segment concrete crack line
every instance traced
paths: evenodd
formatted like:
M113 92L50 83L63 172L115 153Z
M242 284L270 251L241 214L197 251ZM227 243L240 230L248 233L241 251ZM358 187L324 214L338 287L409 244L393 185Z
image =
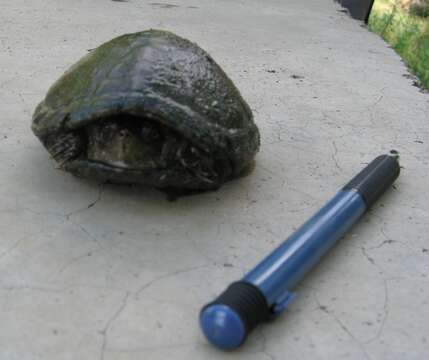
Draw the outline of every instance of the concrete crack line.
M12 211L23 210L41 216L45 215L48 216L52 216L56 217L65 218L65 220L69 221L71 216L72 216L83 211L85 211L93 207L101 200L102 194L104 190L104 183L99 184L99 191L96 199L86 206L82 208L77 209L65 214L64 213L48 211L37 211L33 209L26 207L22 207L16 206L16 209L11 209L7 211Z
M387 244L390 244L395 242L395 240L389 239L388 240L384 240L379 244L375 246L367 248L366 250L371 250L378 249Z
M371 339L370 339L364 343L367 344L371 343L380 338L381 335L383 331L389 314L389 295L387 282L392 279L384 279L384 298L383 311L384 313L382 321L376 335Z
M37 291L47 293L61 293L65 291L65 289L61 289L45 288L40 286L22 285L14 285L10 286L4 286L0 287L0 290L5 291L20 291L24 290Z
M379 104L382 99L384 98L384 94L381 94L378 98L372 105L372 107L374 107Z
M94 252L98 252L108 248L109 247L103 247L98 240L96 236L92 235L84 226L77 222L71 219L71 216L75 214L89 209L96 205L101 199L104 188L104 184L100 184L99 189L98 195L96 199L84 208L79 209L71 212L65 215L64 216L66 220L72 224L77 227L90 239L97 245L98 250L91 250L83 254L73 258L65 264L58 271L58 273L62 273L69 267L80 260L86 258L90 252L92 255ZM115 246L115 244L111 246Z
M366 253L366 248L362 247L361 248L362 253L372 265L377 266L373 258L369 256L367 252Z
M260 334L262 338L262 348L259 352L271 360L275 360L275 356L268 352L267 349L267 338L264 332L263 328L261 328L260 333Z
M403 245L409 249L409 250L413 251L417 250L408 245L410 244L403 241L395 240L389 237L386 233L386 231L384 225L385 225L384 223L380 230L381 233L386 239L385 243L399 243Z
M20 243L26 239L35 235L36 234L29 234L20 238L12 245L8 248L2 253L0 255L0 260L6 256L20 245ZM38 232L37 234L41 233L42 232Z
M151 286L156 282L167 278L173 277L177 275L195 270L208 267L212 265L210 264L207 264L203 265L191 267L190 267L182 269L156 277L140 287L135 293L135 296L138 298L141 293Z
M327 307L322 305L321 304L319 300L315 291L312 291L313 296L315 301L318 306L319 309L327 314L335 320L335 321L344 332L357 344L359 348L362 352L366 360L371 360L371 358L366 349L364 345L367 343L362 343L348 328L335 314L334 312L330 311L329 311Z
M334 147L334 152L331 157L332 157L333 160L338 170L341 170L341 168L338 163L337 159L338 149L335 142L336 141L332 141L333 149Z
M131 353L138 353L154 351L166 349L175 349L187 347L201 344L194 342L190 342L188 343L181 343L165 345L141 347L137 348L124 349L112 348L107 349L108 352L121 354L122 353L126 354Z
M99 189L98 194L96 199L86 206L82 208L72 211L64 215L67 220L69 220L71 216L75 215L76 214L87 210L95 206L101 199L102 195L104 191L104 183L100 183L102 184L99 184Z
M68 219L69 222L77 227L90 239L95 243L97 247L95 249L91 249L87 251L83 254L74 257L65 263L65 264L56 272L60 274L62 273L68 268L74 264L87 257L93 255L93 254L109 248L115 246L121 242L121 241L111 245L103 247L99 242L97 238L93 235L84 227L80 224L70 219Z
M95 249L91 249L87 251L83 254L77 256L71 259L62 266L62 267L56 272L60 274L62 273L68 268L81 260L100 252L104 250L110 249L122 243L125 240L118 241L112 244L106 246L102 246L99 242L97 238L90 233L81 225L71 220L69 220L70 222L78 227L91 239L95 242L97 246Z
M63 272L74 264L80 261L80 260L85 258L89 256L87 251L87 253L84 254L71 259L71 260L65 263L57 272L58 274L62 274Z
M384 273L384 270L375 262L374 258L371 257L367 252L368 249L364 248L366 247L362 247L360 248L362 253L368 261L380 271L380 273Z
M20 210L27 211L33 214L40 216L51 216L60 218L64 219L64 214L56 212L42 211L37 211L30 208L24 207L15 207L17 208L9 211L16 211Z
M96 244L99 249L103 249L103 248L98 240L96 236L92 235L84 226L79 223L74 221L70 219L68 219L69 222L77 227L90 239Z
M128 300L131 293L127 291L125 296L122 301L119 307L111 317L110 317L105 326L101 332L102 338L102 344L100 356L100 360L104 360L104 356L106 351L107 343L107 338L108 332L111 328L114 322L120 315L123 311L127 305Z
M55 283L45 282L46 286L52 285L53 287L43 287L43 284L39 286L37 285L6 285L0 286L0 291L24 291L26 290L43 292L48 293L62 293L67 291L71 289L79 288L88 289L96 289L112 291L119 292L123 293L128 291L126 289L113 287L92 285L80 284L68 284L63 287L54 287L58 285Z
M391 238L387 235L383 224L380 229L380 234L386 239L377 245L370 247L365 248L366 251L369 251L381 248L382 247L387 244L391 244L395 243L400 244L407 248L411 251L416 251L416 249L412 248L410 245L403 241L396 240ZM372 216L376 217L376 214Z

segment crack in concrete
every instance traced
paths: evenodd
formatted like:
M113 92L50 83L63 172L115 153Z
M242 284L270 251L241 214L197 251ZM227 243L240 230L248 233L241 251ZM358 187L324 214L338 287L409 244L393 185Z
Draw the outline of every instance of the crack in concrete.
M57 212L47 211L37 211L27 207L16 207L18 208L8 210L11 212L23 211L27 211L33 214L40 216L51 216L58 217L64 219L65 217L65 215L61 213Z
M77 227L91 240L96 244L96 248L90 249L84 253L71 259L62 266L57 272L59 274L63 273L66 269L73 265L81 260L93 255L94 254L113 247L123 242L123 240L114 243L107 246L102 246L98 240L96 236L92 235L84 226L76 222L71 219L68 219L69 222Z
M100 356L99 360L104 360L104 358L107 346L107 338L108 332L111 328L114 322L121 314L127 305L128 300L131 293L127 291L125 296L122 301L119 307L114 313L108 320L105 326L101 331L102 339L102 344Z
M95 206L101 199L102 195L104 191L104 183L99 183L99 189L98 194L96 199L84 207L74 210L68 213L63 213L52 211L37 211L31 208L25 207L20 207L18 206L14 209L7 210L11 212L20 210L20 211L24 210L39 216L52 216L56 217L63 218L68 221L70 221L70 217L76 214L87 210ZM5 210L0 210L3 212Z
M334 319L334 320L345 333L357 344L359 348L362 352L364 356L367 360L371 360L371 358L366 349L365 346L366 343L362 343L348 328L335 314L333 311L329 311L327 307L321 304L319 300L315 291L312 292L315 301L318 306L319 309Z
M384 269L368 254L368 250L370 250L374 248L370 248L360 247L362 253L369 262L379 270L380 274L384 274Z
M96 289L112 291L119 292L124 293L122 292L127 292L127 289L115 287L107 286L94 285L84 284L75 284L71 283L64 287L52 287L52 288L36 285L6 285L0 286L0 291L23 291L28 290L33 291L37 291L49 293L62 293L67 291L71 289L81 288L88 289ZM57 286L56 282L47 282L43 284Z
M86 252L85 254L78 256L65 263L57 272L59 274L63 273L63 272L74 264L78 262L82 259L92 256L88 254L93 254L93 252Z
M376 264L374 259L372 257L371 258L367 252L365 247L361 247L360 250L361 248L362 253L372 265L377 266L377 264Z
M165 345L157 345L144 347L125 349L111 348L107 349L108 352L121 354L122 353L126 354L129 353L138 353L154 351L166 349L173 349L186 347L198 345L206 345L202 343L193 342L189 342L187 343L181 343Z
M264 331L262 327L260 330L260 334L262 339L262 348L259 352L271 360L275 360L276 359L274 355L273 355L267 351L267 336L266 336Z
M375 246L367 248L367 250L371 250L378 249L382 247L387 244L391 244L397 241L390 239L382 241L380 244L379 244Z
M384 313L382 321L376 335L372 338L365 342L365 344L368 344L373 342L380 338L381 335L383 331L389 314L389 295L387 282L392 279L384 279L384 294L383 313Z
M76 214L87 210L93 207L101 200L103 192L104 192L104 183L100 183L99 185L99 189L98 193L97 198L86 206L70 212L64 215L67 220L69 220L71 216L75 215Z
M382 235L386 238L386 243L398 243L404 246L410 250L411 251L415 251L417 250L412 247L406 242L393 239L386 234L386 231L384 226L385 224L381 227L380 231Z
M373 107L374 107L379 104L384 97L384 92L387 88L388 87L383 87L379 92L380 94L376 101L370 106Z
M211 266L211 264L206 264L204 265L189 267L181 269L168 273L159 276L149 281L143 285L135 292L135 296L138 298L143 291L144 291L158 281L184 273L199 269L204 268Z
M69 267L73 264L84 258L88 256L88 253L91 253L91 255L95 252L101 251L109 247L103 247L99 242L96 236L92 235L83 225L71 219L71 217L76 214L80 212L85 211L93 207L101 200L104 189L104 183L100 183L97 198L86 206L82 208L72 211L66 214L55 212L43 212L36 211L30 208L20 208L21 210L25 210L35 214L41 216L45 215L58 217L64 219L68 222L77 227L90 239L97 245L98 250L90 250L79 256L73 258L65 264L58 271L58 273L62 273ZM20 242L24 240L26 237L19 240L11 247L4 252L5 253L0 254L0 259L1 259L18 246ZM115 246L115 244L111 246Z
M97 238L92 235L84 228L79 224L73 222L76 226L80 227L84 233L88 235L97 244L97 248L88 250L83 254L75 257L71 259L62 266L57 272L59 274L63 273L66 269L73 265L81 260L91 256L104 250L110 249L122 243L123 241L124 240L118 241L116 242L107 246L103 246L98 242Z
M388 244L400 244L408 249L413 252L418 252L418 249L416 249L411 246L406 242L394 239L393 239L386 234L385 225L386 224L383 224L380 229L380 234L386 239L377 245L370 247L363 248L365 249L365 251L375 250L380 248ZM372 217L379 218L379 216L375 214L371 214ZM375 263L373 264L377 266Z
M108 336L108 332L111 328L114 322L120 315L123 311L127 305L129 297L132 293L127 290L126 295L122 301L120 306L110 318L101 332L100 332L103 337L102 342L101 350L99 359L103 360L107 349ZM181 274L187 272L206 267L210 266L210 264L206 264L182 269L156 277L139 288L134 294L137 299L141 293L148 288L158 281ZM108 349L109 352L137 352L146 351L159 348L166 348L169 346L161 346L163 347L145 348L137 349L137 351L120 350ZM185 346L189 344L178 344L176 345L172 345L172 347Z
M0 255L0 260L7 256L8 254L14 250L19 246L21 242L31 237L40 233L40 232L36 234L28 234L20 238L16 241L8 248L2 253Z
M68 219L69 222L78 227L83 233L87 235L88 239L89 238L101 249L102 247L98 240L96 236L92 235L84 226L79 223L76 222L70 219Z
M332 141L332 145L334 149L334 152L331 157L334 162L335 165L338 170L341 170L341 166L340 168L338 161L337 160L338 149L336 145L335 141Z
M61 293L65 291L67 289L56 289L39 286L25 285L13 285L11 286L4 286L0 287L0 290L5 291L19 291L26 290L37 291L47 293Z

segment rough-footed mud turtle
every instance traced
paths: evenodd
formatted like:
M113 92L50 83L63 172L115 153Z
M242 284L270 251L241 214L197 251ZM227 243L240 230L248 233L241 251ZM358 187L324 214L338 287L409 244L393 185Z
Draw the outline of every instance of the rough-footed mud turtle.
M208 54L194 43L166 31L150 30L118 37L95 49L68 70L50 89L44 101L39 104L33 116L32 130L62 168L76 175L106 181L125 183L141 183L160 188L203 190L217 188L224 182L240 175L251 165L260 143L259 134L250 109L232 82Z

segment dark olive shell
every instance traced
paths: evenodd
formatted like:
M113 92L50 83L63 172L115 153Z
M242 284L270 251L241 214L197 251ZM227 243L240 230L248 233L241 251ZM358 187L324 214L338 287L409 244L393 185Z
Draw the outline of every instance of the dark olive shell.
M95 49L68 70L50 89L44 101L39 104L33 116L32 130L62 168L76 175L106 181L125 183L139 183L162 188L191 189L212 189L241 174L251 165L260 143L259 132L256 126L250 109L230 79L206 52L192 42L165 31L151 30L117 37Z

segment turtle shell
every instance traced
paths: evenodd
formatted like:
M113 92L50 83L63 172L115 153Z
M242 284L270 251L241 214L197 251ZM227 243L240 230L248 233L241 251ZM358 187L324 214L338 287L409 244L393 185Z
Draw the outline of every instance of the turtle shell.
M139 183L161 188L192 189L213 189L243 173L252 163L260 143L259 132L254 122L251 110L229 78L207 53L195 44L170 32L155 30L150 30L118 37L93 50L73 66L51 87L43 101L38 105L33 116L32 130L63 169L79 176L120 183Z

